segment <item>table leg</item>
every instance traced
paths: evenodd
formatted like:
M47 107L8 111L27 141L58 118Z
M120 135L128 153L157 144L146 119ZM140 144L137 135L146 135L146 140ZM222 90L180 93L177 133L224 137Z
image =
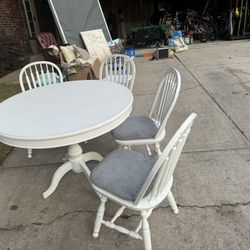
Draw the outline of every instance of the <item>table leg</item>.
M83 155L84 156L84 160L85 162L92 161L102 161L103 159L103 158L99 153L95 152L88 152Z
M84 154L82 153L82 149L80 145L78 144L73 144L75 145L70 145L68 149L68 161L58 168L54 174L49 188L43 193L43 197L46 199L47 198L54 192L63 176L72 169L75 173L84 173L88 179L89 180L91 172L86 164L86 162L91 161L99 161L103 160L103 158L99 153L95 152L88 152Z
M71 170L72 170L72 166L70 162L67 162L65 163L57 169L53 176L50 186L43 194L43 196L45 199L47 198L54 192L58 185L61 179L65 174Z

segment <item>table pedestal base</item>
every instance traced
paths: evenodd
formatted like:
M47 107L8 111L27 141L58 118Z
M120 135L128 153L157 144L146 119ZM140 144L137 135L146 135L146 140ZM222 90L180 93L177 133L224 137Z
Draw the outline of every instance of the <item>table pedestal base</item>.
M56 189L61 179L65 174L71 170L72 170L76 173L82 173L82 172L86 175L89 180L90 176L90 171L86 164L86 162L94 160L95 161L100 161L104 158L98 153L94 152L89 152L84 154L83 155L81 146L78 144L73 144L75 145L70 145L68 149L68 161L66 162L57 169L53 176L50 186L43 194L43 196L45 199L49 197Z

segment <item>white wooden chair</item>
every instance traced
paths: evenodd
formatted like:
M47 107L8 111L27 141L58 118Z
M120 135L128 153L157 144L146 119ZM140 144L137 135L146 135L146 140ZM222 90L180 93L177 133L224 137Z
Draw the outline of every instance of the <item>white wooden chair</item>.
M51 62L45 61L37 61L39 62L34 62L27 65L20 71L19 77L19 81L21 88L23 92L29 89L40 87L51 84L55 84L58 83L63 82L63 76L61 71L57 65ZM26 83L27 87L25 85Z
M155 207L158 206L167 196L167 198L174 213L177 214L178 210L175 200L171 191L173 180L173 173L189 133L194 120L198 114L192 113L185 121L177 131L168 144L160 156L156 159L148 155L143 155L131 150L121 149L116 150L111 153L91 171L90 181L95 191L100 198L101 202L97 212L93 233L93 237L98 237L101 225L103 224L122 233L127 234L134 238L144 240L144 246L146 250L151 250L151 239L148 221L147 220ZM135 210L140 212L142 218L139 224L135 230L131 231L121 226L115 224L116 219L122 214L125 208ZM105 203L109 199L121 205L113 218L109 221L104 220ZM138 233L142 227L142 236Z
M122 147L129 147L133 145L146 145L149 154L151 155L151 151L149 145L155 145L155 148L158 155L160 155L161 151L160 146L160 142L164 139L165 135L165 127L169 117L173 109L178 97L181 85L181 76L177 69L172 68L168 70L165 76L162 80L159 86L152 106L148 116L131 116L125 120L126 121L113 130L111 133L116 142Z
M29 64L22 68L19 75L19 81L22 92L35 88L36 88L51 84L55 84L63 82L63 76L61 71L58 66L51 62L45 61L37 61L39 62L34 62ZM32 149L28 149L28 158L32 158Z
M102 80L107 80L121 84L132 90L134 83L136 73L136 69L134 61L129 56L120 54L116 54L105 58L101 63L99 71L99 79Z

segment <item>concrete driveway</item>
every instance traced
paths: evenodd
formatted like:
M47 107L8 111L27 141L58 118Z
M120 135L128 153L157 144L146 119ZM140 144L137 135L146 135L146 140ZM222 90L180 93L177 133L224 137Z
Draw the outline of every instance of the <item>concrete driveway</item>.
M249 249L250 243L250 66L250 41L222 42L190 46L189 51L177 54L177 58L159 61L151 61L141 58L136 59L137 73L133 94L135 99L133 110L133 114L147 114L159 83L168 67L176 67L182 75L182 86L180 95L167 127L167 136L162 145L164 146L184 119L194 110L198 115L175 172L174 178L173 191L180 210L178 215L173 214L167 202L165 202L153 212L149 220L154 250L213 249L239 250ZM32 159L27 159L27 151L23 149L14 149L3 163L0 172L0 249L10 250L23 249L49 249L53 250L86 249L106 250L117 249L143 249L143 243L102 226L98 240L91 237L96 211L99 201L83 174L68 173L61 181L55 193L45 201L42 197L42 193L49 185L54 171L60 165L67 148L58 148L51 150L34 150ZM84 151L94 150L105 156L117 147L109 134L82 144ZM130 211L119 219L120 224L135 228L140 216ZM117 206L112 202L107 202L106 217L112 216ZM146 153L143 147L135 149Z

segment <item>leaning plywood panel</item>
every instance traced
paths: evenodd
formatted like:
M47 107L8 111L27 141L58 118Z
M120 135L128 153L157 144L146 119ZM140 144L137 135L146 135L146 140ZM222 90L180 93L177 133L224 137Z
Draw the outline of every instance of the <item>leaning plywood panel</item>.
M109 48L103 32L101 29L99 29L95 30L82 32L80 32L81 36L88 51L91 56L92 57L96 57L102 62L106 57L111 56L111 53Z

